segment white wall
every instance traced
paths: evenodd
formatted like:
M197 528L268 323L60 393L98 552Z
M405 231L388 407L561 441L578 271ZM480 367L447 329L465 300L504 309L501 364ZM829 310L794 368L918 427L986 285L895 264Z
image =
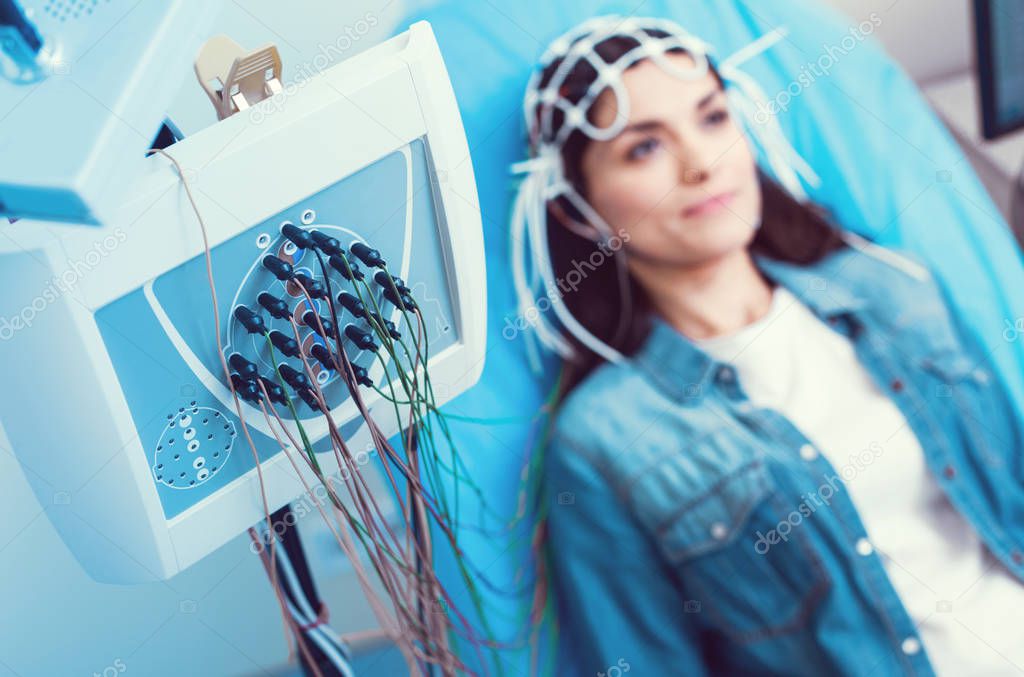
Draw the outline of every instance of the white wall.
M875 33L887 50L920 84L973 68L973 0L825 0L854 19L861 20L876 12L883 22Z

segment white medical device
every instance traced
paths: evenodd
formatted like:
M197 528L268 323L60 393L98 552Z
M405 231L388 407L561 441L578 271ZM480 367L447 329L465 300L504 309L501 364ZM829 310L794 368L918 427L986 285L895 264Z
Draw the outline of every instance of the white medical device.
M27 477L59 533L91 576L101 581L123 583L168 578L199 560L265 517L255 465L219 361L202 233L179 176L168 159L155 154L141 163L130 195L99 228L55 227L22 220L4 229L11 237L0 242L0 364L5 392L0 399L0 419ZM406 281L426 320L431 352L429 367L439 405L474 384L482 371L485 348L485 281L482 230L469 151L450 81L429 24L421 22L399 35L171 146L167 151L182 165L208 229L226 358L239 352L264 376L272 369L264 340L248 334L237 318L240 305L261 312L256 300L264 291L284 300L299 316L306 301L262 263L270 254L316 281L325 281L314 252L298 248L280 234L286 223L333 237L345 248L362 242L380 251L391 273ZM303 494L303 487L256 406L244 401L244 414L258 451L271 511ZM371 445L366 426L336 373L322 368L316 375L344 439L353 450ZM323 416L295 397L299 414L325 467L333 457ZM399 431L393 407L366 387L362 395L389 436ZM364 351L347 342L346 351L378 385L394 376ZM381 288L378 298L399 327L396 310ZM308 352L319 339L307 326L301 347ZM336 294L346 281L329 274Z

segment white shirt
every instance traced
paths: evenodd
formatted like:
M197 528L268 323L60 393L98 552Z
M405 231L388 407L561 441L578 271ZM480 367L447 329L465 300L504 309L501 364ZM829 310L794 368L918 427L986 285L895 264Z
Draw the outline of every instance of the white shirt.
M875 384L859 361L849 340L820 320L784 287L777 287L768 315L732 334L694 342L714 359L734 365L741 385L755 406L773 409L791 421L814 445L793 451L810 464L820 451L843 479L870 539L854 545L857 556L879 555L895 590L920 631L920 638L905 638L900 649L913 654L923 645L939 675L1020 675L1024 670L1024 587L989 553L974 530L951 505L926 466L920 444L899 409Z

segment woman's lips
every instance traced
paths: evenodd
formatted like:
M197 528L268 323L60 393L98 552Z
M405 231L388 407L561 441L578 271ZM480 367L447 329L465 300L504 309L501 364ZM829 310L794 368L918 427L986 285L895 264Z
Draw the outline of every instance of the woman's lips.
M726 208L736 195L734 191L717 194L688 207L683 210L683 216L689 218L714 213Z

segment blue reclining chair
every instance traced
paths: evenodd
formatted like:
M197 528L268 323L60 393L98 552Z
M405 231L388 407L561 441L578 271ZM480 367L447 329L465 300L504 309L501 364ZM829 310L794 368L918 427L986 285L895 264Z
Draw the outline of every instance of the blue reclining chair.
M846 18L814 0L649 0L643 3L584 0L495 2L488 0L444 0L432 3L399 26L426 18L436 32L460 106L471 148L485 232L489 292L488 360L480 384L447 407L449 412L485 418L520 418L484 425L454 421L456 439L490 504L509 517L514 513L519 472L528 449L531 424L525 420L540 409L557 372L555 363L541 379L528 370L524 338L515 331L516 308L509 263L508 218L515 184L507 166L525 155L525 132L520 105L528 76L549 41L588 16L613 13L669 17L714 46L719 60L775 26L788 27L788 38L742 67L787 109L778 116L788 137L823 180L810 196L830 210L840 225L885 245L901 247L929 264L966 325L986 348L1020 409L1024 408L1024 347L1010 328L1024 315L1024 268L1019 250L1007 226L961 152L908 77L868 35L885 16ZM524 551L502 540L466 530L460 542L475 565L500 586L515 588L514 574L524 561ZM519 607L503 594L483 588L488 603L501 611L491 618L495 634L502 639L516 631ZM499 661L508 675L532 672L524 651L504 651ZM830 65L828 76L798 78L811 64ZM574 648L560 646L564 665L555 674L567 674ZM457 586L458 573L445 562L447 580Z

